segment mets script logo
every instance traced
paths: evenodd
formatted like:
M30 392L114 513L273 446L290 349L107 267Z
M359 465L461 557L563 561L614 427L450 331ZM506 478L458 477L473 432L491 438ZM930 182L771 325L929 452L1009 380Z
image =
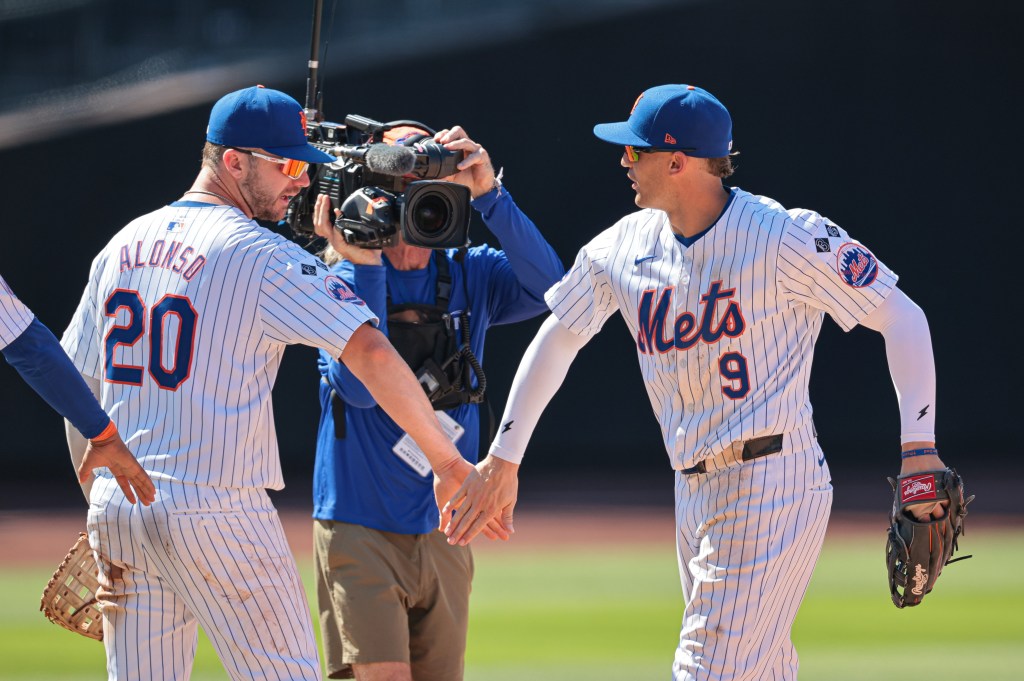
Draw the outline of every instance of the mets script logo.
M878 273L878 262L870 251L861 245L854 243L846 243L837 251L837 270L845 282L849 285L856 288L868 286L874 282Z
M709 344L718 341L723 336L734 338L742 335L746 325L738 301L732 300L736 289L722 289L720 280L711 283L706 293L699 299L702 307L699 324L694 312L684 312L674 319L668 317L673 308L672 301L674 287L665 288L655 306L655 290L647 290L642 293L638 311L638 334L637 341L640 352L645 354L664 353L674 349L687 350L701 341Z
M327 292L338 301L356 304L363 305L363 301L356 296L339 277L332 275L325 278L324 281Z
M936 492L934 482L934 476L930 474L909 477L901 481L901 498L904 503L911 500L932 499L936 499Z

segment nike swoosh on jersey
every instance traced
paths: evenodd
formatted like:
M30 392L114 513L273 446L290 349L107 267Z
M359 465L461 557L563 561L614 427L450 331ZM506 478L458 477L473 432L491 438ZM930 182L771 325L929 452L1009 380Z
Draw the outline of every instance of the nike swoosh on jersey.
M644 256L640 256L636 257L634 263L635 265L639 264L644 261L653 259L657 256L653 255L648 255Z

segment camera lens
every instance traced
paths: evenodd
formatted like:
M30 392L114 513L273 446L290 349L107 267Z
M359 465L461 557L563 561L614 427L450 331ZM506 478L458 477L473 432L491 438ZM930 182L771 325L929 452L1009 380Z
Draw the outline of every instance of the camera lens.
M425 197L414 206L411 212L412 219L422 233L433 235L444 229L449 220L451 209L450 204L440 195L434 194Z
M437 249L458 248L469 245L468 232L470 217L470 193L468 188L462 185L440 181L419 181L410 183L404 195L404 204L401 219L402 238L411 245Z

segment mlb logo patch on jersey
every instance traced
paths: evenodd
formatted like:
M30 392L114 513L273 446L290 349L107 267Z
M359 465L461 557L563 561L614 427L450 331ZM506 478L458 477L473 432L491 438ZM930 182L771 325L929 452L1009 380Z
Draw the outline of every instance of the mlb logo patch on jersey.
M837 252L836 268L839 274L845 282L852 287L859 288L868 286L874 282L878 274L878 263L874 255L867 248L857 243L849 242L842 245Z
M169 222L165 230L170 233L176 233L184 231L185 227L185 220L177 219Z
M325 278L324 282L326 290L332 297L341 302L363 305L363 301L355 295L339 277L333 275Z

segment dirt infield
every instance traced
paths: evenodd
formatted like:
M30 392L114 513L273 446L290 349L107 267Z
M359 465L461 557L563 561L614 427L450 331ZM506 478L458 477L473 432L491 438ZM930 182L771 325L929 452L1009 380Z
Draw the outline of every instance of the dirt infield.
M570 509L552 508L518 512L516 519L516 533L507 547L570 549L574 547L613 544L617 546L640 543L663 543L670 547L673 540L672 508L575 507ZM63 511L59 512L14 511L0 512L0 565L8 567L23 565L57 564L85 525L85 509L80 512ZM306 509L283 508L280 515L293 552L300 558L310 556L312 548L312 521ZM829 529L830 536L858 533L881 534L886 521L883 513L870 514L845 512L833 515ZM477 551L504 550L503 546L481 539L473 544ZM987 521L983 526L992 527Z
M509 544L479 539L473 543L476 551L539 547L555 549L587 546L662 543L671 548L674 541L672 488L660 474L638 479L574 476L570 486L560 479L528 481L520 495L516 515L516 533ZM76 485L0 485L0 566L57 564L85 526L86 506ZM827 540L856 533L882 537L888 522L887 513L893 499L886 481L865 478L846 481L837 486ZM970 486L970 493L978 493L978 501L971 505L967 525L968 535L1024 525L1024 508L1014 487L1015 475L1004 478L980 480ZM270 495L278 508L293 552L299 559L312 555L312 503L306 495L311 483L298 480L283 491ZM42 505L59 498L66 506L56 510Z
M564 548L586 545L648 543L673 544L673 504L671 480L659 472L635 477L574 474L570 485L563 478L535 478L523 483L516 515L516 533L509 545L481 539L473 543L477 551L504 550L513 546ZM54 482L31 484L0 484L0 566L57 564L85 525L86 505L76 484L63 479ZM887 513L893 497L883 476L851 476L836 487L828 538L858 533L881 537L887 525ZM971 507L967 527L970 537L977 533L1024 526L1024 507L1015 488L1016 475L972 480L968 490L979 498ZM295 480L284 491L272 493L294 553L300 558L311 555L312 539L311 502L306 495L311 483L307 480ZM44 505L56 500L65 505L58 510Z
M623 509L595 508L590 509L555 510L520 512L516 518L517 533L511 542L525 546L573 546L606 543L641 543L672 542L673 522L670 509ZM35 565L52 562L56 565L81 531L85 530L85 509L80 512L0 512L0 566ZM309 511L285 507L280 513L291 547L297 557L310 556L312 551L312 521ZM490 541L480 540L473 545L487 551Z

